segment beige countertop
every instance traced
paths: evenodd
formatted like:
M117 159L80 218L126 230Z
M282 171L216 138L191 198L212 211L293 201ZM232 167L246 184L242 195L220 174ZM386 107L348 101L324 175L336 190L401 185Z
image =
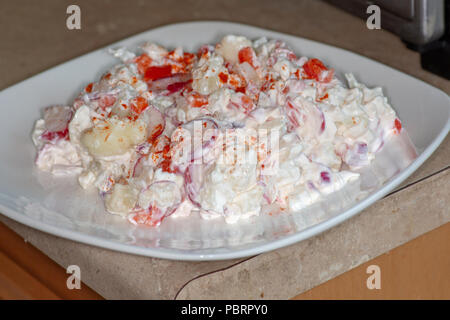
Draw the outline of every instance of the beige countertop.
M73 242L34 230L1 216L1 220L63 267L72 264L78 264L83 272L82 280L106 298L279 298L290 298L322 283L418 236L450 221L448 193L450 186L450 140L448 136L430 159L394 192L346 222L320 235L285 248L245 259L210 262L180 262L129 255ZM450 82L421 69L419 55L407 49L397 37L383 30L368 30L363 21L320 1L238 1L234 0L216 1L77 1L81 8L82 18L82 30L70 31L65 27L66 8L73 1L30 1L10 2L0 10L0 67L3 72L0 82L0 88L5 88L32 75L83 54L134 34L161 25L177 22L197 20L224 20L249 24L311 39L353 51L398 69L450 93Z

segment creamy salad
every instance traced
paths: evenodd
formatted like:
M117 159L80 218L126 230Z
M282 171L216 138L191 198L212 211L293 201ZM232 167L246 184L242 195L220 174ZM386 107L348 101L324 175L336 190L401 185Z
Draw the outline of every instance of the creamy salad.
M169 50L154 43L143 44L138 55L124 48L115 49L110 52L121 61L96 82L88 84L71 106L50 106L43 111L43 118L36 122L32 137L37 148L36 167L56 175L75 175L83 189L97 188L107 211L125 217L134 224L157 226L167 217L186 216L197 210L204 219L223 217L228 224L255 215L286 211L296 212L359 178L358 169L369 164L388 139L402 130L402 124L379 87L371 89L357 81L352 74L345 74L347 85L341 82L330 68L316 58L299 57L282 41L261 38L254 41L241 36L228 35L215 45L204 45L195 53L184 52L182 48Z

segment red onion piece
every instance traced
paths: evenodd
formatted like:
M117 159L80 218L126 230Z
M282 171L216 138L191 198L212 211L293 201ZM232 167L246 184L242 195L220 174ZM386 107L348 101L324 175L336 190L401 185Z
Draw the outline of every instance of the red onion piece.
M320 173L321 181L325 183L329 183L330 181L330 176L329 172L325 171L323 171Z
M320 112L321 117L322 121L320 128L320 134L324 132L326 124L326 122L324 114L321 110L317 108Z
M72 111L70 107L66 106L51 106L44 109L44 118L46 130L49 132L59 132L63 131L67 128L70 121L72 117Z
M154 91L158 91L169 90L170 92L169 86L172 86L177 83L187 83L191 79L191 75L186 73L180 73L182 74L177 74L150 82L148 88L148 90ZM173 91L173 86L172 89Z
M62 139L69 140L69 133L68 128L65 128L64 130L56 132L52 132L47 130L43 132L40 138L42 141L50 143L55 143Z
M364 166L369 164L368 153L368 147L366 143L362 143L358 142L354 146L347 150L344 157L343 156L343 161L349 165L349 166L356 167Z
M171 94L177 92L184 88L184 87L190 83L189 79L188 81L180 82L173 83L168 85L167 88L167 89L170 95Z

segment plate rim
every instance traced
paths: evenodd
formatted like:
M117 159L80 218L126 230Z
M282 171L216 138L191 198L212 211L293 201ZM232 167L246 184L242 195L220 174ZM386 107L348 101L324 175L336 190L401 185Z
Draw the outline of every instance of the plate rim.
M201 253L202 249L188 250L157 247L143 247L106 240L97 236L85 234L74 230L60 228L29 217L0 203L0 214L27 226L55 236L93 246L120 252L149 257L183 261L211 261L235 259L249 257L291 245L317 235L355 216L393 190L421 166L439 146L447 135L450 129L450 117L441 131L413 162L375 192L342 212L331 218L293 234L284 236L266 243L256 243L248 248L242 248L214 253ZM172 27L180 27L184 25L203 24L232 25L236 27L251 29L261 32L268 32L282 36L287 36L334 48L349 54L358 56L368 60L373 63L378 64L400 73L404 76L412 78L446 95L450 105L450 97L444 91L401 71L357 53L328 44L286 33L241 23L215 20L203 20L201 21L190 21L167 24L152 28L128 37L59 64L1 90L0 94L46 73L65 64L111 47L119 45L123 42L131 40L151 31Z

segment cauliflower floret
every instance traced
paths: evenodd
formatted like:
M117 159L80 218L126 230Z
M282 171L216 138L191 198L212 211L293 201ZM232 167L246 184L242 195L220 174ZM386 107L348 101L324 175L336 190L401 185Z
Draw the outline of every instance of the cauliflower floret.
M238 55L240 50L246 47L252 47L252 42L248 39L246 37L240 36L229 35L224 37L221 41L216 47L216 53L220 54L224 59L234 64L239 63L239 57Z
M219 74L222 72L226 72L226 68L224 66L224 61L223 57L219 55L214 53L208 58L202 58L192 72L193 78L192 88L201 94L206 95L210 94L217 90L222 84L219 78Z
M138 203L141 208L147 209L150 205L155 207L162 211L166 211L167 209L175 206L182 202L182 195L180 189L175 182L171 181L158 181L150 185L147 189L143 191L139 194Z
M88 151L92 155L96 157L114 156L123 154L134 146L144 141L147 136L146 124L140 120L133 121L128 119L124 120L120 120L112 118L100 123L84 132L81 137L81 143Z
M219 158L209 172L207 172L204 178L204 183L199 197L199 201L203 209L224 216L228 223L232 223L238 220L240 216L245 215L247 216L259 213L262 201L262 187L257 184L257 153L254 147L246 148L243 153L244 157L239 156L240 152L233 149L245 145L245 144L238 141L234 147L233 139L225 139L226 151L218 156ZM243 135L237 135L238 139Z
M123 216L127 214L134 208L137 201L137 191L129 185L119 184L115 184L112 193L106 195L105 200L105 206L108 211L112 213L121 215Z

